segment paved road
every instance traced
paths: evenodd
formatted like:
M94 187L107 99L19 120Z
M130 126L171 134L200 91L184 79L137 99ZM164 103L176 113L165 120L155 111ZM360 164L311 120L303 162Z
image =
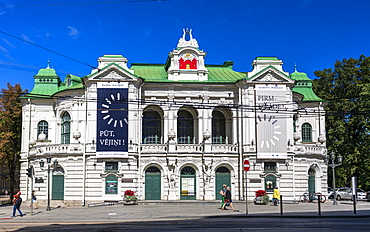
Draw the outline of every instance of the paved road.
M137 205L119 205L84 208L80 207L56 208L46 212L44 208L37 209L32 217L26 205L22 207L27 216L8 219L12 210L12 206L0 206L0 216L1 220L0 231L57 231L61 230L76 231L151 231L155 230L176 231L261 231L275 230L284 231L307 231L311 230L330 231L370 231L370 202L358 202L356 216L353 211L352 201L341 201L338 206L328 202L322 204L322 215L318 216L318 205L314 203L284 204L284 212L282 217L280 213L280 206L248 204L248 215L246 215L246 202L234 202L236 211L229 210L223 211L219 209L219 202L201 202L194 201L182 202L147 202Z

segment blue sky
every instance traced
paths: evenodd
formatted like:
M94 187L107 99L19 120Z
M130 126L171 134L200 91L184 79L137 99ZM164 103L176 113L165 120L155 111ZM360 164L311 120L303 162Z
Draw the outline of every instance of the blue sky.
M249 0L173 0L161 1L129 0L125 1L113 0L40 0L36 1L14 0L0 0L0 88L7 88L6 83L20 83L23 89L31 90L33 86L33 77L40 68L46 68L48 59L63 81L67 74L84 76L90 73L92 66L97 66L97 58L106 54L120 54L128 58L130 63L164 63L169 52L175 48L184 28L190 28L201 49L208 53L205 59L206 64L221 64L225 61L234 61L234 71L251 71L251 61L258 56L275 56L284 61L283 70L293 72L296 63L298 71L307 73L311 79L315 78L314 71L333 67L334 61L349 57L357 58L362 54L370 56L370 0ZM3 33L6 33L46 48L78 61L74 61L19 40ZM101 4L75 4L78 3L97 3L108 2Z

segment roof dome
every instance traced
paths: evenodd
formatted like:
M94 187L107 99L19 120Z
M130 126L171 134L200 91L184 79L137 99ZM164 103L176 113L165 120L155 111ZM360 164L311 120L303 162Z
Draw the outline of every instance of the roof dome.
M294 71L291 75L290 73L290 77L292 80L301 81L313 81L309 78L308 78L307 74L302 72L295 71L295 73Z

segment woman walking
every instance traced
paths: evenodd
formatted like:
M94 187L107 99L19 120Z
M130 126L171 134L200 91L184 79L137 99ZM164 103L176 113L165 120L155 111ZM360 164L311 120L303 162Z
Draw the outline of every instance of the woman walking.
M231 196L231 192L230 188L231 190L230 186L228 186L225 194L225 204L223 205L222 210L225 210L225 206L230 206L232 210L236 210L233 207Z

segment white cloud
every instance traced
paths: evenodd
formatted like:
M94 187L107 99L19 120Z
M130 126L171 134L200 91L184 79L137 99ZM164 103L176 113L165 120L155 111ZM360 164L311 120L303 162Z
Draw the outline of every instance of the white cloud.
M0 44L0 51L2 51L6 53L8 53L8 50L2 46Z
M7 40L3 38L1 39L9 46L13 48L15 48L15 46Z
M76 39L78 37L79 33L79 31L74 27L70 26L66 27L70 29L70 33L67 34L73 39Z
M15 5L10 1L4 0L0 0L0 4L6 7L1 7L0 10L0 15L2 15L12 10L14 7L11 6Z
M25 35L23 34L21 34L21 37L26 41L31 43L35 43Z

